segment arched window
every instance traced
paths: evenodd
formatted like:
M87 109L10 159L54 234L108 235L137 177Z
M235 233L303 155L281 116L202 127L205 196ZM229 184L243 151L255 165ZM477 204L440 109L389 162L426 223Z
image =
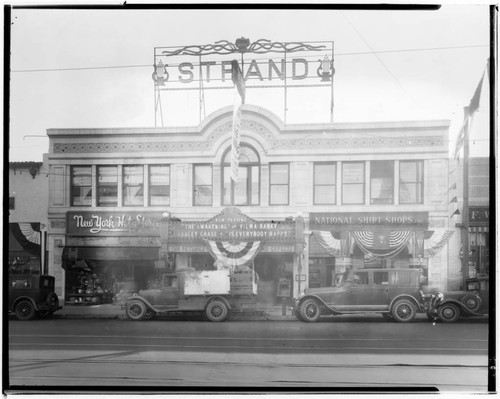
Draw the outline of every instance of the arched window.
M260 201L260 160L258 154L253 148L246 144L241 144L240 150L238 180L236 186L230 177L231 163L231 148L228 148L224 154L222 164L222 205L259 205Z

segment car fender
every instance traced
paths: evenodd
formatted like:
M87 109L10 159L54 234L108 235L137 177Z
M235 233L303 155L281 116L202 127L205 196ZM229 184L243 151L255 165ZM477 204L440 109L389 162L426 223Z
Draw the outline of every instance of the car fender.
M399 300L403 299L407 299L411 301L416 305L418 310L422 309L421 308L421 305L419 301L413 296L408 294L400 294L391 300L391 302L389 306L389 309L392 309L393 305Z
M10 310L13 311L19 302L23 300L27 300L31 302L37 312L38 310L39 312L39 308L35 302L31 297L27 296L23 296L16 298Z
M153 310L153 311L157 312L160 311L145 298L139 295L134 295L130 297L129 297L126 302L126 306L130 301L135 300L139 300L143 302L148 308Z
M215 300L219 300L223 302L227 307L230 311L231 310L231 306L229 302L225 297L219 296L211 296L205 299L203 306L205 309L207 305L211 302Z
M468 308L461 301L454 299L451 298L447 299L446 298L440 302L437 306L438 308L443 305L449 303L455 304L460 310L463 315L482 315L477 313L473 312Z
M340 312L333 307L325 303L323 299L315 295L307 295L301 298L300 298L297 304L297 310L303 302L308 299L313 299L319 302L333 313L339 315L344 313L342 312Z

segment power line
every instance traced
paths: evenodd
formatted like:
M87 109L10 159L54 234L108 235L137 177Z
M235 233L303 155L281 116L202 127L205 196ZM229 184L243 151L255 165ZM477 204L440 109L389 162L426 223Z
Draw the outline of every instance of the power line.
M339 53L334 55L336 57L347 56L380 54L401 53L411 52L430 51L452 50L487 47L490 45L470 45L468 46L452 46L444 47L422 48L391 50L386 50L363 52ZM153 68L152 64L140 64L136 65L126 65L104 66L84 67L62 68L31 69L10 70L11 73L20 73L43 72L75 71L90 70L116 69L137 68ZM169 66L177 66L180 64L169 64Z

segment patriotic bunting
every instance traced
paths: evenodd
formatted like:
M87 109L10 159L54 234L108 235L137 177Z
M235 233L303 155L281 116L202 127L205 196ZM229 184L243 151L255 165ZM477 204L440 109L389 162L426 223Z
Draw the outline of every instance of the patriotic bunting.
M341 244L341 240L334 238L331 232L327 231L317 231L313 230L312 232L314 236L317 240L321 246L329 255L336 256L342 256Z
M375 232L371 231L355 231L351 233L359 247L370 259L379 258L390 258L395 256L403 250L408 244L408 242L411 237L411 231L405 231Z
M453 234L455 231L441 229L435 231L433 235L430 239L424 241L424 257L432 257L436 255L445 245Z
M227 259L230 267L234 270L235 268L242 267L250 263L258 253L262 247L263 241L245 242L237 242L219 241L205 240L205 241L212 256L215 260Z

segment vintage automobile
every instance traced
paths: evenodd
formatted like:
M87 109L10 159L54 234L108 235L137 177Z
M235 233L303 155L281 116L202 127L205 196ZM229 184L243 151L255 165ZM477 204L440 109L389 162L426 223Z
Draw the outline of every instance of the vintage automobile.
M153 318L155 315L174 313L204 312L209 321L220 322L226 320L231 310L252 302L257 292L257 286L254 273L245 273L233 274L228 270L213 270L211 271L181 271L170 274L163 274L161 288L142 290L128 299L125 306L126 314L130 320L140 320Z
M9 302L8 307L9 313L14 313L18 320L30 320L37 316L51 316L53 313L62 308L59 304L59 300L57 295L54 291L55 280L53 276L34 274L9 274Z
M426 311L422 308L420 287L421 269L355 269L336 274L334 280L334 286L330 287L312 288L305 289L304 293L296 300L294 312L298 319L305 322L316 322L323 315L334 315L364 313L379 313L385 318L401 322L409 322L413 320L419 311Z
M467 279L466 282L466 290L473 293L477 294L481 299L481 304L476 313L489 314L489 276L480 274L476 277Z

